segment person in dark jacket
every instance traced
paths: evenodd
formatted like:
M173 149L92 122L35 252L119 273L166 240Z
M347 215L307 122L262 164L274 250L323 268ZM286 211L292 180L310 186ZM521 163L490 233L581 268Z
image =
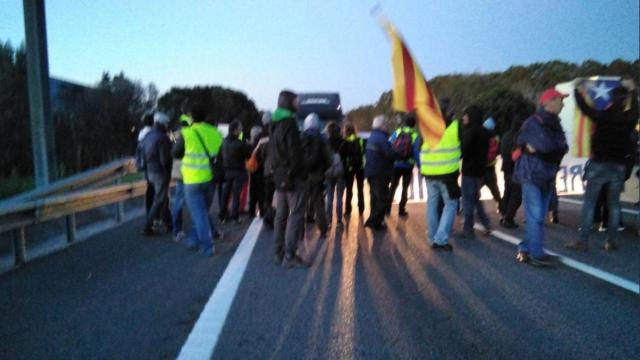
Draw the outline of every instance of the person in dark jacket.
M298 105L298 99L296 94L287 90L282 90L278 98L278 107L274 112L272 118L272 130L269 145L269 155L271 163L276 191L276 211L274 227L275 253L275 259L286 268L300 268L307 267L306 263L297 253L299 241L304 237L304 184L306 177L304 170L299 132L295 115Z
M364 158L365 140L357 136L355 127L350 123L345 123L344 127L345 147L345 186L346 190L345 205L345 218L349 218L351 213L352 207L351 203L353 195L353 185L355 179L358 195L358 211L361 216L365 208L363 188L364 182Z
M320 121L317 113L311 113L305 119L303 125L303 131L301 135L301 143L303 154L303 161L307 175L305 186L306 212L307 219L314 221L320 231L321 237L325 237L329 226L327 220L324 199L324 188L325 172L329 167L331 163L331 156L329 149L325 140L320 132Z
M402 184L401 197L398 206L398 215L401 217L407 217L406 205L408 198L408 189L411 183L413 176L413 169L416 162L413 155L414 149L418 140L418 133L415 129L416 121L416 116L415 111L407 114L403 120L404 124L395 130L388 141L393 145L402 134L406 134L407 138L411 140L408 154L403 158L395 161L392 179L389 194L390 198L386 214L390 214L391 208L391 204L400 181L402 178Z
M269 143L271 128L272 117L270 112L265 112L262 116L263 125L266 129L266 131L259 140L256 151L256 157L258 162L263 168L263 182L264 186L263 193L263 204L264 208L261 208L261 214L263 217L263 223L266 228L273 229L275 210L272 204L275 191L275 186L273 178L273 169L270 156L269 155Z
M240 121L233 121L229 126L229 132L222 146L224 173L225 171L225 180L222 194L223 206L220 210L219 219L222 223L229 220L239 223L239 211L240 195L243 186L246 182L248 178L245 162L251 155L252 150L250 145L239 139L242 132ZM227 214L227 205L230 195L232 199L231 206L231 213Z
M146 165L145 172L145 177L147 181L147 186L153 189L153 202L147 214L143 232L144 235L153 235L155 232L153 224L156 218L161 218L165 225L167 230L171 232L172 226L171 216L168 207L169 200L168 193L171 176L172 164L172 156L171 154L172 144L167 134L167 128L169 120L167 115L157 111L154 115L154 125L152 130L146 135L142 141L143 151Z
M499 224L506 228L517 228L518 224L514 220L516 213L522 202L522 191L519 183L513 181L514 161L512 158L512 153L515 148L516 139L524 119L518 115L512 122L511 126L508 131L504 133L500 146L500 150L502 161L502 165L501 170L503 171L505 188L501 203L501 211L502 217Z
M469 238L474 238L474 213L476 213L485 230L483 234L488 235L491 230L490 222L483 205L480 201L480 191L487 168L487 156L491 134L482 126L483 118L483 112L481 108L475 105L470 105L463 113L462 119L461 138L462 164L461 168L462 180L462 205L464 216L464 220L462 237Z
M552 193L554 189L556 176L561 161L568 148L567 141L558 116L563 106L563 98L567 96L551 88L544 91L540 97L539 102L541 109L525 121L516 140L516 146L523 150L516 162L514 174L514 180L521 184L525 214L525 236L523 241L519 243L516 259L523 263L529 263L535 266L546 266L553 265L553 257L545 253L543 248L545 216L547 212Z
M365 163L364 174L369 183L370 191L370 205L371 213L364 225L375 230L386 230L386 226L384 222L385 213L388 206L389 196L388 197L390 180L393 174L393 164L397 156L392 149L388 141L389 135L384 115L378 115L373 120L373 129L367 142L366 149L366 159Z
M331 163L329 168L325 173L325 181L327 194L326 213L327 221L329 225L332 223L333 215L334 200L335 198L336 220L336 226L342 226L343 206L343 198L345 186L345 179L344 172L345 166L344 161L346 154L345 141L342 136L340 127L333 120L327 124L325 131L331 156Z
M574 92L576 102L581 111L585 114L595 123L596 127L591 139L591 157L585 171L585 177L587 182L582 211L582 224L580 232L580 239L566 244L569 249L587 251L589 232L592 226L595 205L601 188L608 186L607 201L609 209L608 220L608 234L604 244L604 250L615 250L617 246L616 242L619 236L617 229L620 219L620 194L624 184L626 174L626 159L630 154L629 139L629 134L633 132L638 120L638 106L637 95L634 82L626 80L619 86L611 90L612 104L604 110L598 110L589 106L584 99L583 94L586 90L584 83L579 85ZM628 98L632 102L627 109Z

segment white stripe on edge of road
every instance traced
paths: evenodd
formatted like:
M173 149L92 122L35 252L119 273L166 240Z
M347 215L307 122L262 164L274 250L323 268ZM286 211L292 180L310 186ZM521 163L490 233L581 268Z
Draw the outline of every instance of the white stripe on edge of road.
M177 359L210 359L212 355L225 322L238 288L255 245L262 225L262 220L257 218L252 221L250 226L220 279L181 350Z
M640 294L640 284L599 269L573 259L545 249L545 251L551 255L559 257L560 262L567 266L605 281L609 283L638 294ZM498 230L492 230L491 235L502 240L517 246L520 243L521 239L511 235L502 232ZM474 227L479 230L483 230L484 228L476 224Z
M583 201L559 197L559 201L561 202L578 205L583 205ZM640 212L637 210L629 209L621 207L621 212L627 213L629 214L636 215Z

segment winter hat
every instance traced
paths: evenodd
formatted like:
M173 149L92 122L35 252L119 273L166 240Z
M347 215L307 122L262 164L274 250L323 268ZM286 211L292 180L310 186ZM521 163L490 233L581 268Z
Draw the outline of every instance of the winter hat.
M154 123L156 124L167 125L169 121L169 117L164 113L162 112L156 112L154 115Z
M489 130L493 131L495 128L496 124L495 120L491 117L488 117L483 123L483 127L484 127Z
M470 124L479 126L482 122L483 114L483 109L476 105L472 105L468 107L467 107L463 113L464 114L468 115Z
M303 131L305 131L311 129L319 129L320 125L320 121L319 116L315 113L310 113L305 119L303 125Z
M385 116L383 115L378 115L373 118L372 128L374 128L375 129L384 127L386 125L385 122Z

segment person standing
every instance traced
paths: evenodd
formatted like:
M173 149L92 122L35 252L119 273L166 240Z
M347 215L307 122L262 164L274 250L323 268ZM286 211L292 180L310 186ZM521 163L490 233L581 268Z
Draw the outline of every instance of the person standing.
M298 244L304 234L304 182L306 178L302 161L302 156L299 132L295 116L298 106L298 99L296 94L291 91L282 90L278 98L278 107L272 115L272 131L269 143L269 155L271 163L276 191L276 212L274 226L275 254L275 260L286 268L301 268L308 267L306 263L298 254Z
M543 248L545 216L547 212L554 187L557 172L561 161L568 148L567 141L558 116L563 107L563 100L567 95L561 93L552 88L544 91L539 98L540 110L524 122L516 141L516 145L522 153L515 162L514 179L522 185L523 202L525 214L525 239L519 243L516 258L519 262L531 264L535 266L548 266L553 265L553 257L545 253Z
M345 165L344 160L346 156L346 149L344 145L345 141L342 137L340 127L332 121L327 124L326 129L327 140L331 156L331 163L325 174L325 180L327 195L326 211L327 223L332 225L334 202L335 198L336 220L337 227L342 225L343 198L345 185L344 174Z
M145 177L147 181L147 186L152 189L153 193L151 206L147 214L143 232L143 235L153 235L156 231L154 228L154 220L160 218L169 232L172 227L171 217L168 207L168 193L171 175L172 163L171 150L172 144L167 134L167 128L169 120L167 115L158 111L154 115L154 125L152 130L142 140L142 144L146 167L145 168Z
M305 118L303 125L303 132L301 135L301 144L303 156L303 164L307 175L305 190L307 220L312 218L320 231L322 237L326 236L329 226L327 222L324 200L324 184L325 174L331 163L331 157L328 146L325 141L319 129L320 124L318 114L312 113Z
M596 127L591 139L591 158L585 170L586 185L584 202L582 210L582 224L580 232L580 239L570 242L565 246L570 249L584 251L588 250L588 237L592 226L595 206L601 188L607 185L607 200L609 211L608 217L607 236L604 245L604 250L616 250L619 236L617 229L620 221L620 196L626 176L626 160L630 155L629 136L633 132L638 120L638 107L637 94L634 83L629 80L623 80L622 85L611 90L612 104L604 110L597 110L587 104L583 94L586 90L583 84L579 84L574 93L576 102L581 111L585 114L595 123ZM627 109L627 105L628 98L631 102Z
M271 130L271 113L267 111L263 113L262 118L263 127L265 130L258 143L256 151L256 158L258 162L263 168L263 182L264 186L263 191L263 197L261 213L265 227L269 229L273 229L274 216L275 210L272 205L275 191L275 187L273 177L273 168L269 154L269 142Z
M492 117L488 117L483 123L483 127L489 134L489 144L487 154L487 160L486 169L481 188L485 186L489 189L498 209L498 213L500 210L501 196L497 181L497 177L495 167L499 153L499 146L500 140L498 135L495 130L496 126L496 122Z
M514 165L514 161L512 157L512 153L515 149L515 145L516 139L524 119L522 117L518 117L513 120L509 130L505 132L500 145L500 149L502 160L502 166L501 170L503 171L505 188L501 204L501 212L502 216L500 223L503 227L513 229L519 226L514 220L516 213L522 202L522 192L520 184L513 180Z
M407 217L408 215L406 208L408 194L407 194L413 175L413 168L415 164L415 160L413 155L416 142L418 138L418 132L414 129L416 122L416 116L414 112L406 114L404 121L404 125L395 130L389 139L395 152L397 152L400 159L394 162L393 175L389 194L390 198L386 214L390 214L391 208L391 204L400 181L402 178L402 186L401 197L398 208L398 215L401 217Z
M366 159L365 163L364 174L369 183L370 191L370 205L371 213L364 225L375 230L384 231L387 227L384 223L384 217L388 207L389 195L389 185L393 172L393 162L397 157L388 141L389 135L385 117L384 115L378 115L373 120L373 129L366 145Z
M346 189L345 206L345 219L350 217L352 208L353 186L355 179L358 195L358 206L359 214L362 215L365 209L363 188L364 184L364 158L365 140L357 136L355 127L350 123L346 123L344 127L345 145L345 185Z
M172 202L171 210L172 218L172 224L174 239L176 242L180 242L185 239L185 234L183 230L183 209L185 200L184 199L184 186L182 174L180 169L181 167L181 160L174 157L172 166L171 177L174 182L175 180L175 188L174 195L171 200ZM187 114L182 114L179 119L179 127L173 134L175 141L182 136L181 132L181 128L190 126L192 122L191 118Z
M251 146L239 138L242 131L241 125L239 121L233 121L229 126L229 132L222 145L223 163L225 175L225 179L222 196L222 203L226 205L231 197L231 211L228 216L227 206L223 206L220 210L219 214L219 218L222 223L229 220L236 223L240 223L239 217L240 195L242 188L249 178L245 166L245 162L251 155Z
M471 105L464 111L462 119L463 125L461 132L461 140L462 162L461 170L462 174L462 204L464 219L462 237L467 238L474 238L474 213L477 213L478 217L484 228L484 235L490 234L491 230L491 225L480 198L480 191L487 169L487 156L489 145L490 133L482 126L483 118L483 112L481 108L475 105Z
M196 250L199 246L204 256L213 256L215 251L213 239L219 236L214 223L209 214L214 195L213 172L211 165L215 157L220 150L223 140L222 135L214 125L206 122L206 110L202 105L196 104L192 107L190 115L193 121L192 126L181 129L182 136L176 143L174 154L176 158L182 159L181 169L184 185L185 199L195 228L194 237L188 240L188 248Z
M420 146L419 165L421 174L426 178L427 188L427 237L432 249L439 250L451 251L452 247L448 241L451 235L461 192L458 181L461 153L461 145L459 131L459 121L445 115L446 129L438 145L432 148L427 142L423 142Z

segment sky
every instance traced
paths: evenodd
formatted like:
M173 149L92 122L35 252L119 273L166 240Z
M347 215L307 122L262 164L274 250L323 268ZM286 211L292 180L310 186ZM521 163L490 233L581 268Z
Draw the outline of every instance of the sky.
M580 63L589 59L607 63L619 58L630 61L638 59L640 51L639 0L410 0L383 1L347 0L252 0L45 0L50 75L87 85L96 84L103 72L120 73L146 84L153 82L162 93L174 86L217 85L244 92L261 109L274 109L279 90L286 88L299 92L340 92L344 110L375 103L381 94L392 87L390 43L369 10L376 6L396 26L428 79L444 74L503 71L511 66L558 60ZM24 41L24 19L21 0L0 0L0 41L9 41L15 46Z

